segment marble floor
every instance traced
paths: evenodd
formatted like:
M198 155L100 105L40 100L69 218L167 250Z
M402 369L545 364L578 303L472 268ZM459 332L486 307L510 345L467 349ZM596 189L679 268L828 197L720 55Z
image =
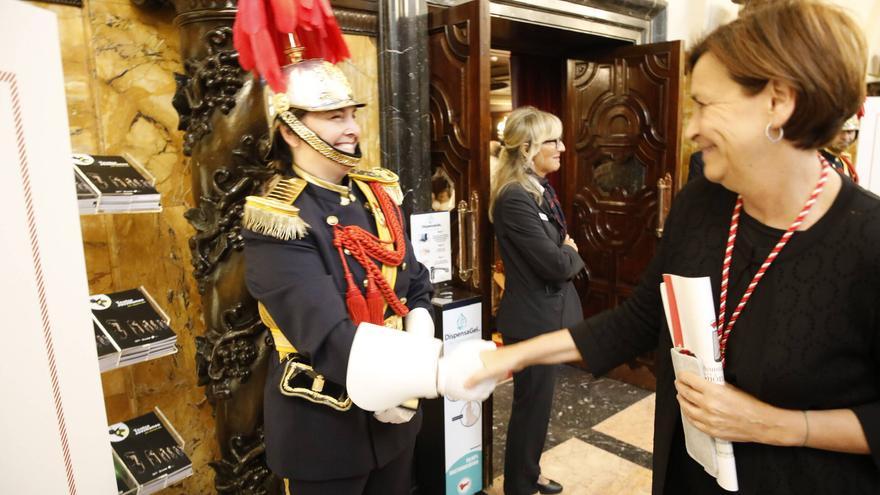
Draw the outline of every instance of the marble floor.
M564 484L564 494L577 495L638 495L650 493L653 438L654 393L608 378L596 378L573 366L560 366L553 411L541 464L543 474ZM509 381L496 388L494 399L494 445L493 472L496 477L492 485L484 491L489 495L503 495L503 460L506 432L514 385Z

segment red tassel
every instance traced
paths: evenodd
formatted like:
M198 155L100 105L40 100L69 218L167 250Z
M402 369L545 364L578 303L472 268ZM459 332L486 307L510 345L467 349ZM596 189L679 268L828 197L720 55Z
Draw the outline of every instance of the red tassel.
M350 318L356 326L365 321L370 321L370 313L368 309L368 305L363 295L354 282L350 274L346 276L348 286L346 294L346 305L348 309Z
M370 322L379 325L384 325L384 299L376 284L370 280L367 290L366 303L369 312Z

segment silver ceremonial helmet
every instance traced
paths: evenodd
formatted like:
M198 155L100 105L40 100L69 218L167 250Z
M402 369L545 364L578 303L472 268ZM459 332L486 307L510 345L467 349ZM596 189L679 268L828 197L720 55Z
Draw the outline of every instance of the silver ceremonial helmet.
M286 82L286 92L275 94L267 84L265 89L266 101L266 110L270 131L270 150L278 132L277 127L283 122L298 136L317 152L333 161L349 167L355 167L360 163L361 155L359 144L354 153L348 153L337 149L319 137L295 116L294 111L320 112L340 109L351 106L362 107L366 104L355 101L350 84L343 72L336 66L322 59L309 59L295 62L282 67L282 75ZM294 60L298 60L298 52L291 55Z
M858 131L860 128L860 120L857 115L853 115L845 121L842 127L841 131Z

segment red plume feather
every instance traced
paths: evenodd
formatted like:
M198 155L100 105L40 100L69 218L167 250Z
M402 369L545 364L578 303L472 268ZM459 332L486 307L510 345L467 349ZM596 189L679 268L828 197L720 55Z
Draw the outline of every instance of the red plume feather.
M303 58L322 58L334 64L351 56L333 15L329 0L238 0L238 10L233 27L233 44L239 55L239 63L242 68L264 78L275 93L286 90L280 67L290 62L283 51L288 45L288 35L293 34L304 49Z

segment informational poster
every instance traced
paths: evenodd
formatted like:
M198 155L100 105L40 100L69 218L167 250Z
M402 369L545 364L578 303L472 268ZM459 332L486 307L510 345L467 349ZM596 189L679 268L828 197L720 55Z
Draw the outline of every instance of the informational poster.
M474 401L456 401L444 398L446 495L470 495L482 491L482 403ZM451 308L444 308L442 319L444 353L452 352L462 341L481 338L481 302Z
M431 283L437 283L452 280L452 257L450 227L450 212L431 212L411 215L410 220L411 239L416 258L429 270Z

